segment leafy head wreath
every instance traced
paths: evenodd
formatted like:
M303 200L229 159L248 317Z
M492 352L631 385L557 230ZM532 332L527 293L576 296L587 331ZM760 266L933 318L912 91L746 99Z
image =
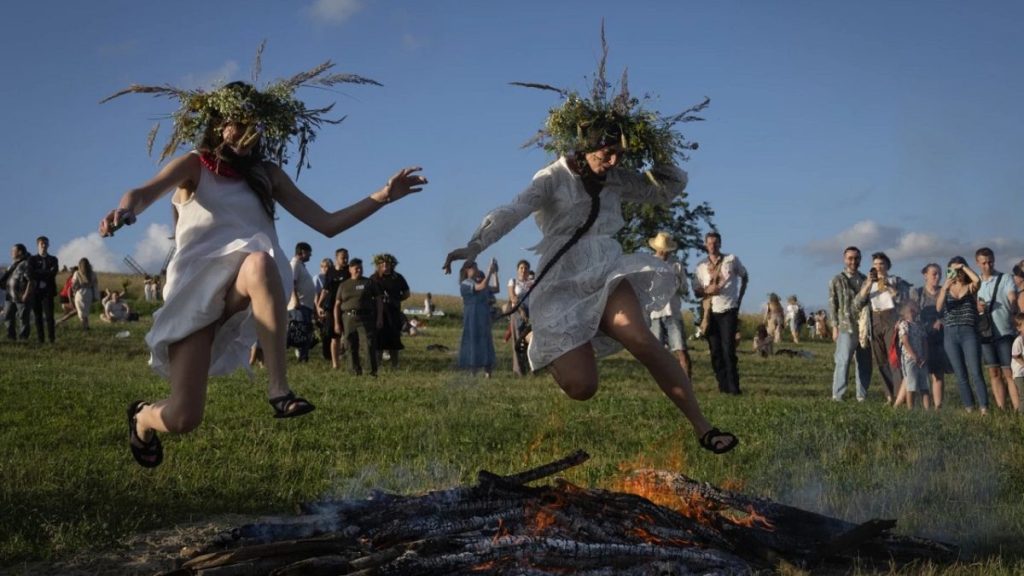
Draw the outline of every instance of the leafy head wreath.
M261 90L254 88L262 68L261 60L265 42L258 47L252 71L252 83L232 82L211 91L177 88L169 85L151 86L134 84L102 100L101 104L127 94L150 94L178 99L181 107L168 117L174 119L172 132L160 155L161 162L182 147L194 146L204 152L215 153L219 160L225 157L237 163L241 160L221 150L203 150L209 143L209 136L226 122L237 122L245 125L246 130L241 140L242 145L256 144L251 153L250 164L268 159L280 166L287 164L290 156L289 146L296 140L298 155L295 174L297 179L303 167L310 167L307 158L308 147L315 139L319 128L324 124L339 124L346 118L330 119L323 116L333 109L334 103L321 108L308 108L293 95L299 87L329 88L338 84L369 84L381 86L377 81L353 74L327 73L336 65L329 60L309 70L270 84ZM150 154L160 126L159 121L148 134L147 147ZM267 199L260 190L256 190L267 208ZM272 201L268 212L273 212Z
M628 86L628 71L624 70L620 80L618 94L608 94L612 86L606 79L606 63L608 51L603 20L600 28L602 54L589 96L585 97L575 91L538 83L512 82L512 85L557 92L564 100L560 106L550 109L545 125L523 147L537 146L557 155L575 158L583 169L587 170L586 161L580 161L583 154L614 144L620 145L623 151L620 166L643 173L654 183L659 184L654 168L658 165L689 160L686 151L698 149L698 144L687 140L675 128L676 124L705 120L698 115L711 103L709 98L675 115L664 116L643 106L651 98L647 94L641 99L631 95ZM514 313L551 268L589 229L596 220L600 206L599 194L588 191L592 202L588 218L559 249L540 272L528 291L506 315Z

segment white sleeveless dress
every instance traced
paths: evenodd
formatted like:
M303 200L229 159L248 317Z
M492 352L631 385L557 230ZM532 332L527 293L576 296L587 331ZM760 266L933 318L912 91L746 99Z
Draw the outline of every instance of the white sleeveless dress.
M192 197L183 203L173 202L179 215L175 231L176 251L168 266L166 281L163 291L164 304L155 312L153 326L145 339L151 351L150 366L166 379L169 375L169 359L168 346L211 324L217 323L209 370L210 376L230 373L241 367L248 369L249 350L257 338L250 308L235 314L221 323L227 291L233 284L243 261L248 254L263 251L274 257L284 287L291 286L292 277L288 259L279 244L273 220L267 214L257 196L244 180L220 176L201 165L198 187Z
M644 175L622 169L610 170L600 197L601 205L596 221L586 234L562 256L529 296L530 318L534 335L527 351L532 370L538 370L564 354L589 341L599 357L622 350L620 343L598 331L610 291L623 279L628 279L646 315L665 306L677 290L676 274L666 263L648 254L624 254L621 245L613 237L624 225L621 206L622 201L667 204L685 191L687 173L673 166L658 166L662 185L653 185ZM586 220L590 209L590 199L579 176L572 172L563 156L538 172L527 189L520 193L511 204L496 209L487 214L471 240L480 243L481 251L505 235L532 213L544 238L532 249L540 255L538 274L557 251Z

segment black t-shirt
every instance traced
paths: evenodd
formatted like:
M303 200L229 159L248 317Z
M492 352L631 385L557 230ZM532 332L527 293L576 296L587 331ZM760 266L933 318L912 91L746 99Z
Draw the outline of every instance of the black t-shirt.
M59 270L58 259L54 256L48 254L44 256L36 254L29 257L28 262L29 272L33 282L36 295L45 297L47 296L51 298L57 294L56 283L56 276Z

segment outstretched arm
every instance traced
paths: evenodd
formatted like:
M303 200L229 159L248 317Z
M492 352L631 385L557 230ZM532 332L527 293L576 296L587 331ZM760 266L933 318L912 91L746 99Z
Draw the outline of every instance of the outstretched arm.
M358 224L389 202L396 201L410 194L419 192L428 181L424 176L415 173L422 169L418 167L403 168L389 178L386 184L363 199L335 212L328 212L299 189L285 172L278 167L272 166L267 168L271 172L275 200L302 222L328 237L332 237Z
M190 153L175 158L162 168L154 178L137 188L130 190L123 195L117 209L111 211L104 216L99 225L99 232L102 237L112 236L121 226L134 223L136 216L140 214L151 204L169 191L178 187L194 189L199 177L200 163L198 156Z

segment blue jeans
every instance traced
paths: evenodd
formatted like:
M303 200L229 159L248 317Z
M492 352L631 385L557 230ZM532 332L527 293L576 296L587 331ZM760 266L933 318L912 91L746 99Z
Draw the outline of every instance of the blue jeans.
M973 326L946 326L944 332L944 346L946 353L957 379L958 386L963 406L969 409L974 407L976 400L978 408L987 409L988 405L986 383L982 373L980 357L980 345L976 331Z
M856 397L860 400L866 397L871 378L872 371L871 350L860 346L857 334L846 332L839 332L836 342L836 347L834 355L835 366L833 378L832 393L833 399L841 400L846 391L851 358L855 361Z

